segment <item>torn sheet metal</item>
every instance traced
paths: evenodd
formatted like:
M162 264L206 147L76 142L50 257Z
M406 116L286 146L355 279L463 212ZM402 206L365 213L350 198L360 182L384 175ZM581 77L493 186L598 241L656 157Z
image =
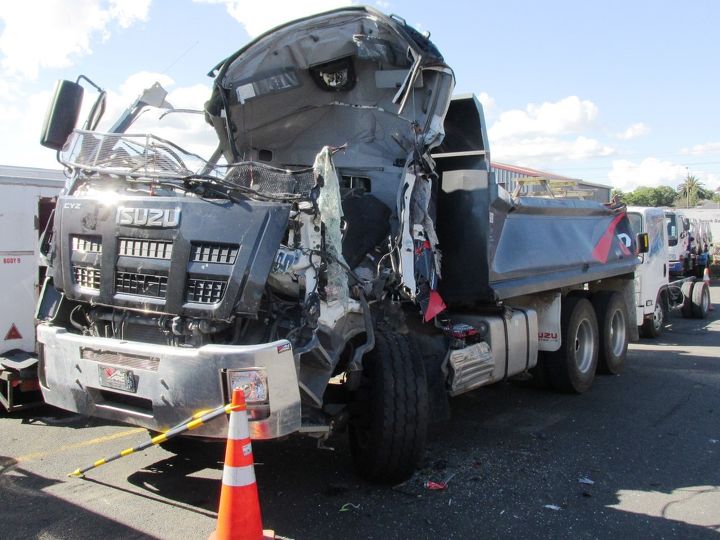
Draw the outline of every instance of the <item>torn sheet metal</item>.
M400 265L403 283L410 298L416 300L420 306L426 323L446 308L445 304L437 291L438 281L441 276L441 256L434 224L429 212L430 203L432 195L432 176L415 161L408 166L399 196L399 212L402 228Z

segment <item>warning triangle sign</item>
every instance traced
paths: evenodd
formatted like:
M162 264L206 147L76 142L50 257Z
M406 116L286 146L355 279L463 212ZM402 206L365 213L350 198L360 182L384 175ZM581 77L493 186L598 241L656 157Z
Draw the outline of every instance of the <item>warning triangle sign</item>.
M13 323L10 328L5 337L4 340L14 340L23 339L22 336L18 330L14 323Z

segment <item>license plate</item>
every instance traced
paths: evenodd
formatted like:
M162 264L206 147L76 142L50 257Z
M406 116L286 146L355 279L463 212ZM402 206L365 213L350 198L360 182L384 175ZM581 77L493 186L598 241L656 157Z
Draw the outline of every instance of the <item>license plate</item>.
M98 365L99 373L100 385L107 388L116 389L134 393L137 391L135 377L132 370L102 365Z

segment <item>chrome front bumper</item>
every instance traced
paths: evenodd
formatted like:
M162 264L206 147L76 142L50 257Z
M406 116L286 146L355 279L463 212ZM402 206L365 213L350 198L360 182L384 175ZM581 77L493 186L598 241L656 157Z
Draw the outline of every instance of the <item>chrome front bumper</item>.
M290 344L284 340L258 345L207 345L196 349L182 348L105 338L81 336L47 324L40 324L37 330L40 356L39 371L42 392L46 402L57 407L82 414L128 423L161 432L191 417L198 412L219 406L229 400L226 370L263 367L267 374L269 413L266 406L262 419L250 421L251 437L255 439L271 439L297 432L301 425L300 397L297 374ZM116 368L132 374L134 392L102 386L99 369ZM193 435L215 438L226 438L227 418L223 416L192 432Z

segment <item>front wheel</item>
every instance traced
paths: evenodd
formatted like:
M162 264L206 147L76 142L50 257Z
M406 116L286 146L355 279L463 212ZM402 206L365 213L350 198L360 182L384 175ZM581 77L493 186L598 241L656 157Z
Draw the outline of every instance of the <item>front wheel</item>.
M585 297L572 295L565 298L562 305L561 324L562 343L559 350L547 354L545 364L551 385L558 390L571 393L582 393L588 390L594 381L598 358L598 325L594 309L590 302Z
M363 380L357 396L349 428L350 445L354 466L359 474L369 480L384 483L398 483L410 477L418 466L424 447L428 424L428 395L425 371L419 355L415 353L410 341L406 336L387 331L375 331L376 347L363 359Z
M643 321L641 328L641 336L647 338L657 338L663 333L666 322L666 313L663 301L662 293L658 293L652 317Z

